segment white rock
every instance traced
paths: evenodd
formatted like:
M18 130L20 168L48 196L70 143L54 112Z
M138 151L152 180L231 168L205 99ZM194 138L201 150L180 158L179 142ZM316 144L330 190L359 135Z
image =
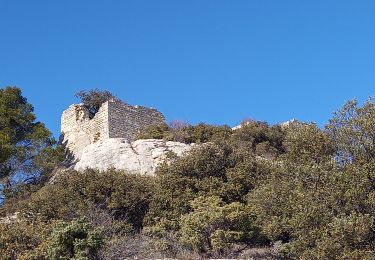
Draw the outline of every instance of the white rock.
M293 124L298 123L298 120L297 120L293 118L294 119L289 120L285 122L281 123L280 124L281 127L284 128L288 127Z
M233 130L241 129L242 127L250 124L250 122L249 121L245 121L241 123L241 124L231 128Z
M106 170L112 167L116 169L151 175L155 173L156 167L166 160L166 154L169 152L173 152L180 156L190 150L193 145L176 142L167 142L163 140L154 139L138 140L132 143L123 138L109 138L89 145L82 150L82 154L79 160L74 167L75 170L82 171L88 168L98 169L102 171Z

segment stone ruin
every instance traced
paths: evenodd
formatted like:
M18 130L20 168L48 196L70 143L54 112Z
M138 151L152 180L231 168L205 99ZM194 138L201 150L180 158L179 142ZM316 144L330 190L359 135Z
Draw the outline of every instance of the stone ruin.
M121 101L117 100L111 100L102 104L98 112L91 119L88 109L82 104L77 104L71 105L68 109L63 112L61 119L61 126L62 142L75 158L80 158L84 148L89 145L105 139L114 138L124 138L132 142L140 130L149 125L154 124L159 124L164 122L164 115L155 109L141 106L132 106Z
M81 171L90 168L105 170L112 167L117 169L148 174L153 174L158 165L166 160L168 152L172 152L179 156L181 156L193 146L191 145L175 142L169 142L162 140L149 139L149 140L134 140L140 130L149 125L164 123L165 118L162 113L152 108L148 108L141 106L132 106L115 99L103 103L97 113L91 119L88 109L82 104L74 104L64 111L61 118L61 137L60 141L65 145L74 169Z

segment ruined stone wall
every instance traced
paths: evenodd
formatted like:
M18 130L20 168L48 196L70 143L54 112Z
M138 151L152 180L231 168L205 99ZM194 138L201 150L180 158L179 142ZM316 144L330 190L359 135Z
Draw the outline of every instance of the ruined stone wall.
M73 155L76 159L80 158L81 152L86 146L99 140L106 139L109 137L108 112L108 101L101 106L101 107L94 117L90 120L88 110L82 105L73 105L63 112L61 119L61 131L63 140L62 141Z
M104 103L92 119L90 119L88 110L81 104L77 105L73 105L63 112L61 119L62 142L72 154L76 160L80 160L82 152L85 147L98 141L113 138L125 138L130 141L133 140L140 130L146 126L152 124L156 124L164 122L164 116L156 110L140 106L132 106L117 100L112 100Z
M148 108L140 106L133 106L117 101L111 101L108 103L109 115L109 138L125 138L129 140L134 140L135 137L139 132L142 129L146 126L153 124L159 124L164 122L164 116L160 112L155 109Z

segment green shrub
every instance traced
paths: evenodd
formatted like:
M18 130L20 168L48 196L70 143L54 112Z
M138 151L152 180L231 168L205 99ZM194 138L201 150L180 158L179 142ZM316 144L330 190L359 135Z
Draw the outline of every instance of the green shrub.
M47 185L31 195L31 197L25 201L21 202L19 208L21 212L32 213L47 221L53 219L63 219L67 220L84 216L94 208L97 207L104 210L114 217L114 219L124 221L131 224L134 229L139 230L142 226L143 217L146 213L153 193L152 182L152 178L143 175L129 174L121 171L109 170L105 172L101 172L93 170L88 170L83 173L72 171L60 174L54 181L54 183Z
M327 129L329 134L334 142L336 154L340 162L348 163L353 162L359 163L363 162L367 162L375 159L375 133L374 129L375 121L375 105L372 99L368 99L362 107L359 105L357 100L348 101L341 109L337 111L332 119L330 119Z
M318 164L333 159L334 154L334 150L333 143L331 138L326 132L321 130L314 124L305 124L299 123L292 125L287 129L285 139L283 144L287 152L285 155L287 161L294 163L302 164Z
M51 234L48 245L48 256L53 260L71 259L82 260L97 259L100 248L103 246L103 238L100 232L92 227L90 224L83 219L77 219L69 222L61 222L56 225Z
M152 124L154 125L149 125L147 126L139 132L135 139L137 140L140 139L163 139L170 140L172 139L170 131L170 128L165 124Z
M373 231L375 227L373 218L375 210L373 176L375 176L374 162L365 166L353 165L344 169L338 167L331 161L326 163L302 165L284 164L275 169L263 180L262 184L257 186L249 196L248 204L252 207L257 216L258 224L266 235L274 241L280 240L284 242L284 250L289 256L301 259L350 259L349 255L367 255L374 252L374 235Z
M148 212L145 218L145 225L149 229L162 236L167 231L178 231L180 228L180 217L191 212L191 201L200 196L206 197L215 196L219 197L226 203L238 202L242 203L246 202L246 196L257 184L264 174L268 174L270 168L267 161L260 161L253 157L241 157L234 153L232 149L228 146L221 146L214 144L206 144L195 149L185 157L179 158L172 164L163 166L158 170L155 181L155 193Z
M231 128L227 126L214 126L201 123L195 126L189 125L185 123L179 122L172 122L169 126L166 124L162 124L150 125L141 130L135 139L163 139L169 141L173 141L185 143L189 144L192 143L202 143L220 141L224 139L228 139L232 132Z
M199 252L218 253L222 254L226 248L228 249L239 243L248 244L253 243L262 242L259 233L259 229L254 226L253 219L251 215L250 208L245 205L238 202L233 202L229 204L225 204L218 196L203 196L195 199L191 202L192 212L181 216L181 228L179 232L181 236L180 239L183 243L189 246L195 251Z
M280 126L276 125L270 127L267 123L259 121L246 121L242 123L240 128L234 130L229 140L231 143L232 147L242 154L246 154L250 153L272 158L276 157L284 152L283 139L284 141L285 132Z
M14 222L0 222L0 258L6 260L13 260L17 259L24 260L29 260L33 259L38 260L48 259L47 246L48 236L52 228L52 224L36 220L29 221L23 218L19 218Z
M86 91L82 90L76 93L75 96L80 99L80 100L83 104L88 110L90 114L90 118L94 117L94 116L99 110L99 109L103 103L112 99L116 99L116 96L114 95L108 91L102 91L98 89L91 89L93 90Z

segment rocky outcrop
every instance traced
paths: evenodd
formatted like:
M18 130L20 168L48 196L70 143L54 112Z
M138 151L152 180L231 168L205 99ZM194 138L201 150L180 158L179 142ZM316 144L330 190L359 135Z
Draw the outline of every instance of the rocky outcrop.
M164 115L153 108L149 108L141 106L132 106L116 99L112 99L103 103L98 111L94 116L90 115L89 109L82 104L74 104L64 111L61 117L61 143L64 144L74 158L79 160L85 147L98 141L113 138L125 138L128 140L134 141L138 133L146 127L153 124L164 124Z
M72 105L63 112L61 119L61 136L60 141L66 147L67 157L66 164L68 169L74 168L75 170L82 171L88 168L103 170L113 168L130 172L146 174L153 174L158 166L167 159L168 153L172 152L179 156L190 150L192 146L187 144L154 139L134 141L136 137L145 127L155 124L164 124L164 115L155 109L141 106L132 106L116 99L112 99L103 103L98 111L94 116L90 116L88 109L82 104L78 104Z
M74 167L75 170L82 171L88 168L98 169L103 171L112 167L116 169L123 170L130 172L153 175L158 165L159 165L167 159L168 153L172 152L179 156L180 156L189 151L193 145L176 142L167 141L155 139L139 140L131 142L124 138L110 138L98 141L85 147L82 151L81 157Z

